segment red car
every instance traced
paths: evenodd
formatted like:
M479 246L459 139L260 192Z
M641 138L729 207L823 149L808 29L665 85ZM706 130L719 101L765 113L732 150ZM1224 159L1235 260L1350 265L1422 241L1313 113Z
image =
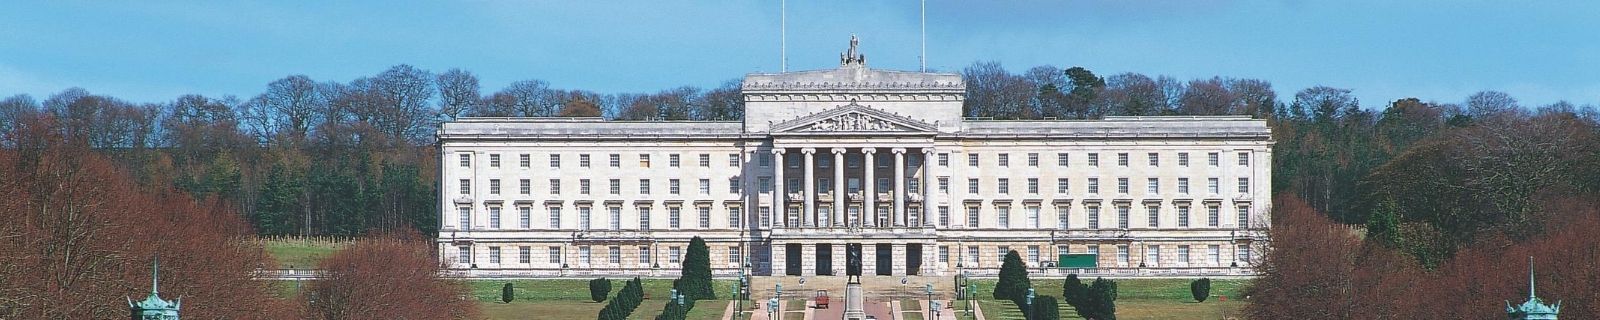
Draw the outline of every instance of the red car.
M820 309L826 309L829 307L829 303L830 299L826 290L817 290L814 300L815 304L815 308Z

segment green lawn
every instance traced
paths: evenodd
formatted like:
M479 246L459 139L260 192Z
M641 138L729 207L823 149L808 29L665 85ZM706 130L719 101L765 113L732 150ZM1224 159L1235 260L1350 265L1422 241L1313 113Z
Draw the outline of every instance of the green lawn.
M476 280L468 281L473 297L482 302L499 302L501 298L501 288L507 281L513 284L515 301L536 301L540 302L551 301L590 301L588 285L589 279L542 279L538 280ZM672 279L642 279L641 284L647 299L645 306L655 301L665 301L670 294ZM734 280L713 280L713 285L719 298L732 298L727 289L732 287ZM626 279L612 279L612 292L608 294L608 299L624 286Z
M349 242L344 242L314 239L277 239L267 240L263 239L261 243L267 252L278 264L280 268L310 269L315 267L319 261L344 247Z
M510 303L488 302L480 303L481 309L487 319L591 319L596 317L600 309L604 307L605 303L600 303L577 301L523 301ZM729 300L708 300L697 302L695 308L690 310L687 318L697 320L714 320L721 319ZM631 314L630 319L652 319L659 314L665 305L665 300L656 300L652 299L642 304Z
M1118 294L1117 307L1118 319L1220 319L1226 316L1236 317L1245 305L1237 298L1248 280L1228 280L1212 279L1211 298L1203 303L1194 302L1189 289L1190 279L1118 279ZM975 280L979 287L980 304L986 319L1022 319L1021 314L1017 307L1009 301L987 299L991 295L996 279ZM1061 296L1062 279L1032 279L1037 295ZM1064 319L1078 319L1070 305L1060 301L1061 315ZM1217 296L1228 295L1228 301L1222 303ZM1083 279L1087 285L1094 279Z

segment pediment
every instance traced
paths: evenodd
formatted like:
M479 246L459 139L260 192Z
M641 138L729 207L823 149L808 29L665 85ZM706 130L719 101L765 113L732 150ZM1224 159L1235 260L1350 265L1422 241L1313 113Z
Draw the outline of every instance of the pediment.
M867 106L860 105L852 101L851 103L831 109L776 124L771 127L773 133L860 133L867 134L890 133L932 133L937 129L934 125Z

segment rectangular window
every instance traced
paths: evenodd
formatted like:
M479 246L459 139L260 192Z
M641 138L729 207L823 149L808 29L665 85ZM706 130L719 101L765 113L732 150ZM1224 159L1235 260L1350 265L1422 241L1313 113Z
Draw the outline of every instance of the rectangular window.
M681 262L681 248L676 246L671 246L673 247L669 247L669 263L673 264L677 264Z
M979 179L975 178L969 178L967 188L969 194L975 194L979 193Z
M944 194L949 194L949 177L940 177L936 180L938 180L938 192Z
M1208 261L1210 266L1221 266L1220 259L1220 245L1210 245L1207 247L1207 251Z
M998 178L997 185L997 191L1001 194L1009 194L1009 178Z
M553 195L559 195L561 192L561 179L549 179L549 193Z
M583 206L578 207L580 230L587 230L591 229L592 223L591 215L592 211L591 207Z
M525 264L531 264L532 246L520 246L518 252L518 263Z
M501 228L501 207L489 207L490 222L488 227L492 229L497 229Z
M1159 178L1147 178L1147 193L1150 197L1159 194Z
M1118 228L1126 229L1129 228L1130 220L1130 206L1122 205L1117 206L1118 224Z
M1152 228L1159 228L1159 205L1146 205L1147 227Z
M522 229L532 229L531 220L531 207L523 206L519 208L519 227Z
M976 206L967 207L966 217L967 219L967 228L976 228L979 226L980 218L980 208Z
M490 246L488 251L489 263L492 264L501 264L501 248L497 246Z
M1147 154L1148 161L1150 167L1160 167L1160 158L1159 153L1152 152Z
M680 167L680 154L669 154L669 167Z
M1236 227L1241 228L1249 228L1249 206L1241 205L1237 207L1236 219L1237 217L1237 223Z
M531 154L519 154L519 166L522 168L531 168Z
M699 154L699 166L702 167L710 167L711 163L710 156L710 154Z
M1130 190L1129 178L1118 178L1118 184L1117 188L1119 194L1128 194Z
M1178 178L1178 193L1186 195L1189 193L1189 178Z
M1100 229L1100 211L1098 206L1087 206L1087 214L1089 229Z
M1010 206L996 206L996 213L998 220L998 224L999 228L1006 229L1010 228L1009 210Z
M968 153L967 155L968 163L969 167L975 167L979 166L979 154L975 153Z
M460 263L467 264L471 263L471 246L457 246L458 254L457 261Z
M1209 205L1211 206L1207 206L1207 227L1218 227L1220 219L1220 211L1218 206L1214 205Z
M1178 155L1178 165L1184 167L1188 167L1189 165L1189 153L1185 152L1180 152Z
M651 250L649 246L640 246L638 249L639 265L649 265L652 261Z
M1039 194L1039 178L1028 178L1027 192L1030 194Z
M699 179L699 190L701 195L710 195L711 186L710 179Z
M739 247L735 246L729 246L728 249L728 256L727 263L737 265L742 262L742 254Z
M1056 205L1057 219L1057 229L1061 229L1064 230L1068 228L1069 224L1069 220L1070 206L1066 205Z
M1042 260L1040 260L1040 250L1039 246L1035 245L1031 245L1027 247L1027 260L1023 261L1026 263L1037 263Z
M711 216L710 207L706 206L698 207L698 220L700 229L710 229L710 218Z
M531 179L519 179L519 193L525 195L531 194Z
M1219 159L1220 157L1218 152L1210 152L1212 153L1208 153L1208 164L1213 167L1219 166Z
M669 179L669 194L675 195L679 195L681 190L680 179Z
M470 167L471 163L471 153L462 153L458 155L459 161L459 167Z
M772 218L772 214L771 207L767 206L763 206L758 209L758 224L761 226L765 226L770 225Z
M1118 166L1125 167L1129 166L1129 154L1127 153L1118 153Z
M591 168L590 154L579 154L579 167L584 168Z
M1179 206L1177 214L1178 223L1178 227L1183 228L1188 228L1190 225L1190 208L1187 206Z
M608 179L608 190L609 194L614 195L619 195L621 187L620 184L620 179Z
M1190 262L1190 245L1179 245L1178 248L1178 258L1177 256L1179 266L1188 266Z
M1121 244L1116 246L1117 254L1116 252L1117 262L1119 266L1125 266L1129 264L1129 260L1130 250L1129 245Z
M548 246L547 249L547 262L551 264L560 264L562 255L561 247L555 246Z
M498 154L491 154L489 155L490 161L490 167L495 168L501 167L500 166L500 155Z
M768 193L772 192L773 186L772 181L770 177L758 177L758 187L760 193Z
M1003 262L1006 256L1011 250L1009 246L998 246L996 249L997 257L995 261L999 262Z
M621 230L621 207L613 206L608 207L609 219L609 225L611 230Z
M459 179L459 194L471 194L471 183L469 179Z
M496 195L500 194L500 179L490 179L490 188L489 193Z
M1219 178L1208 178L1208 190L1210 194L1220 194L1219 185Z
M1237 154L1238 162L1238 166L1250 166L1250 154L1247 152L1240 152Z
M681 228L681 207L668 207L669 213L669 224L670 228L675 230Z
M591 186L590 179L580 179L580 191L579 189L580 194L587 195L591 194Z
M609 154L608 159L608 163L610 167L616 168L620 168L620 154Z
M1237 262L1242 266L1250 262L1251 260L1251 252L1250 247L1246 244L1237 244L1235 250L1236 255L1235 260Z
M938 218L938 222L940 227L950 227L950 208L947 206L939 206L937 210L939 215Z
M561 168L561 154L549 154L549 163L551 168Z
M1099 182L1098 178L1090 177L1088 180L1087 192L1091 194L1099 194Z
M1093 255L1097 258L1099 257L1099 245L1090 245L1087 247L1087 251L1086 253Z
M1088 153L1087 155L1087 159L1088 165L1093 167L1097 167L1099 166L1099 162L1098 153Z
M968 246L966 255L968 261L972 266L976 266L980 261L979 250L979 246Z
M592 254L590 246L580 246L579 249L580 257L579 261L580 265L590 265L592 262Z
M1057 188L1057 193L1062 194L1069 194L1070 189L1069 186L1069 178L1057 178L1056 184Z
M636 208L638 216L639 222L639 230L651 230L651 207L647 206L640 206Z
M1069 153L1057 153L1057 167L1069 167Z
M561 217L562 215L560 206L550 206L547 211L549 216L548 220L550 229L560 229L562 224L561 223Z
M938 156L937 161L939 166L944 167L948 167L949 165L949 154L947 153L939 153Z
M1033 167L1038 167L1039 165L1039 154L1037 153L1028 153L1028 166Z
M621 263L621 250L619 246L612 246L608 248L608 262L611 264L616 265Z
M737 228L742 228L742 219L743 215L742 208L737 206L731 206L727 208L728 212L728 219L730 227Z
M948 263L950 259L950 246L939 246L939 254L938 258L940 263Z
M1025 207L1025 213L1027 217L1027 228L1039 228L1040 226L1039 220L1040 210L1040 206L1030 206Z
M740 194L742 185L739 177L733 177L728 180L729 190L728 192L731 194Z
M458 224L459 228L463 229L467 229L470 227L471 217L471 207L459 207L458 210Z
M651 187L650 179L640 179L639 182L638 189L639 194L643 195L647 195L651 193Z
M1147 245L1145 252L1146 256L1144 259L1144 263L1149 267L1156 267L1159 265L1160 249L1159 245Z
M757 156L759 166L764 167L770 167L773 159L771 154L761 154Z
M1237 181L1237 187L1238 193L1245 194L1249 193L1250 187L1249 178L1240 177Z
M1001 167L1008 167L1009 165L1009 154L1007 153L1001 153L997 154L998 165Z
M639 162L639 168L647 168L651 167L651 154L638 154Z
M741 166L742 159L739 153L735 153L733 154L728 154L729 167L737 168Z

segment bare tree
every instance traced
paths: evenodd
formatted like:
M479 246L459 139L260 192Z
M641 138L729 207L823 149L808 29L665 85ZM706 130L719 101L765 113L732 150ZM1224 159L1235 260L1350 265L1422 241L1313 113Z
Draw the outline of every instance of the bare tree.
M403 233L396 235L369 235L322 261L318 266L326 274L311 284L311 295L302 297L308 312L304 317L311 319L471 319L479 317L474 302L460 298L471 293L469 288L458 281L441 278L439 262L433 257L430 242L413 233Z
M1136 73L1124 73L1111 76L1107 78L1107 85L1103 94L1111 110L1107 110L1109 115L1117 115L1140 116L1157 115L1167 108L1167 100L1166 93L1158 82L1144 75Z
M1490 117L1520 108L1516 99L1506 93L1498 91L1480 91L1468 97L1466 102L1467 114L1475 119L1481 119Z
M720 86L705 93L703 98L704 102L704 107L701 113L696 118L703 120L739 120L743 118L744 108L743 97L740 90L741 80L733 79L725 82Z
M453 120L469 111L477 108L482 103L478 80L473 73L453 68L443 73L439 74L435 80L440 96L439 106L441 116L447 120Z
M1190 81L1185 92L1180 98L1180 105L1179 109L1182 113L1192 115L1221 115L1234 113L1234 105L1237 99L1227 88L1220 77L1214 77L1210 79L1199 79Z
M267 91L245 103L240 116L259 141L268 142L280 135L294 142L303 141L324 110L328 108L328 95L323 92L323 86L303 75L293 75L269 83Z

